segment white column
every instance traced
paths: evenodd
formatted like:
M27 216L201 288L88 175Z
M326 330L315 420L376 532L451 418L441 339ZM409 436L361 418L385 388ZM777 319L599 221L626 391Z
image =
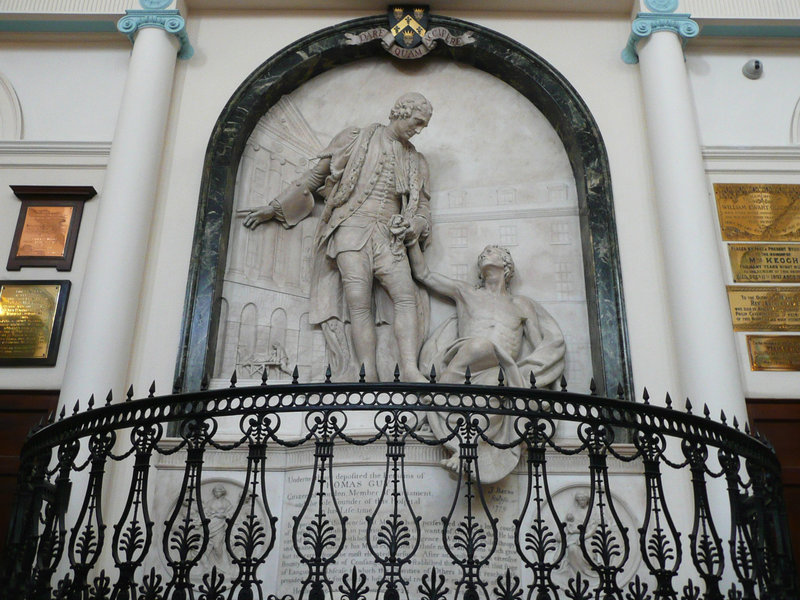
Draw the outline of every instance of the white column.
M69 410L79 398L83 409L90 394L96 394L98 404L102 403L108 390L113 389L116 401L124 395L142 285L145 261L176 61L179 45L174 35L158 27L143 27L136 35L102 192L98 200L98 211L86 273L82 288L59 402Z
M698 413L706 402L716 420L723 409L730 421L735 414L741 423L746 423L746 409L715 229L717 225L706 179L692 98L685 66L681 37L674 31L655 31L642 41L638 50L647 130L666 273L667 296L677 353L681 392L690 398ZM682 408L683 398L677 404Z

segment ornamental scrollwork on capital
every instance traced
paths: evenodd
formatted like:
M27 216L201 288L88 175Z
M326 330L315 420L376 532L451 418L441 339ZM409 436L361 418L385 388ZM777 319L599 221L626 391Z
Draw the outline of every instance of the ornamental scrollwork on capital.
M118 30L125 35L134 43L136 33L143 28L150 27L159 28L176 37L181 45L178 54L179 59L188 59L193 55L194 51L189 41L186 31L185 21L178 10L127 10L126 15L119 20L117 24Z
M635 64L639 62L637 50L637 45L640 40L649 36L653 33L659 31L671 31L680 37L684 45L689 38L696 37L700 31L699 25L691 19L689 14L647 13L639 13L632 24L630 36L626 45L622 52L622 60L628 64Z
M645 6L651 11L655 13L673 13L678 8L679 0L645 0Z

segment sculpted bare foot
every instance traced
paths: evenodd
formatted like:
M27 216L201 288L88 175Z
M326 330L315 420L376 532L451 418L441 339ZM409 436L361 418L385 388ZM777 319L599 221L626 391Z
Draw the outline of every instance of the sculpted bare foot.
M460 468L460 462L458 454L454 452L449 458L441 460L440 463L443 467L455 472L459 472Z

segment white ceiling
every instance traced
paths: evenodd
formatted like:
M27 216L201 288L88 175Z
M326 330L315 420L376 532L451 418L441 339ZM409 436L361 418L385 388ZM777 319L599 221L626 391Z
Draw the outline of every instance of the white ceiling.
M632 12L635 0L435 0L429 2L431 14L444 14L455 11L489 11L562 12L627 15ZM275 10L345 10L384 13L391 2L372 0L183 0L189 9L202 10L250 10L254 9Z

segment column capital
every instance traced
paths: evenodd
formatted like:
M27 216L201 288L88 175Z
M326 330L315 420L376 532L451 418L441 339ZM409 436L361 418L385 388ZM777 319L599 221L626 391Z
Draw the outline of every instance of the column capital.
M685 13L661 12L640 12L632 23L631 32L626 46L622 52L622 60L628 64L635 64L639 62L637 50L637 45L640 40L649 36L654 32L661 31L671 31L680 37L684 45L689 38L697 36L700 30L698 24L690 18L691 14ZM651 0L649 5L660 6L656 0ZM669 0L665 0L660 4L672 6Z
M175 36L180 44L180 48L178 52L178 59L190 59L194 52L186 32L185 21L180 14L180 10L167 10L155 8L146 8L142 10L126 10L126 15L117 22L117 29L128 37L133 44L137 32L143 28L150 27L159 28ZM158 5L144 0L141 5L145 6L149 4Z

